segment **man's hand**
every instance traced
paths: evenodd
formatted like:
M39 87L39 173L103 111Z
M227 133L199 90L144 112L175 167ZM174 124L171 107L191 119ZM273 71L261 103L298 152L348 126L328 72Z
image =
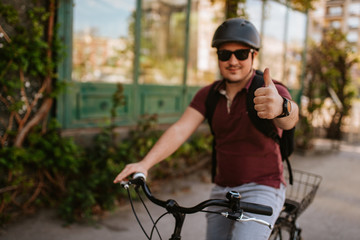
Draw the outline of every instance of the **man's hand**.
M283 103L283 98L279 94L274 83L273 82L270 75L270 69L266 68L263 75L265 86L257 89L254 94L255 94L254 101L255 105L254 107L259 117L265 119L273 119L280 115L283 111L282 107Z
M117 176L114 180L113 182L115 183L119 183L129 176L129 175L139 172L144 173L146 177L148 173L148 172L147 168L143 166L143 164L142 162L138 162L136 163L128 164Z

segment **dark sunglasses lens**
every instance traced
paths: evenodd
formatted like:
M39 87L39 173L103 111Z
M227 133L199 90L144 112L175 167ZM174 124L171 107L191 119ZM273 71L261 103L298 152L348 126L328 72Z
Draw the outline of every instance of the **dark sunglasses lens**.
M236 50L234 53L237 59L240 60L246 60L248 57L250 49L243 49L239 50Z
M221 61L227 61L232 57L230 56L234 53L237 59L240 60L246 60L248 57L250 50L251 49L241 49L233 52L228 50L220 50L217 52L218 56L218 59Z
M221 61L226 61L230 59L232 52L227 50L221 50L217 52L218 56L218 59Z

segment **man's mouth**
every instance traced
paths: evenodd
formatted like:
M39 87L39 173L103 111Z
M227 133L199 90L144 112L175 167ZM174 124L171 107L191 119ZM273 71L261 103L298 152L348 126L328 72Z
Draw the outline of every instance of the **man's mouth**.
M236 65L230 64L225 68L231 70L236 70L241 68L241 66L240 65Z
M231 72L234 72L240 70L240 67L227 67L226 69Z

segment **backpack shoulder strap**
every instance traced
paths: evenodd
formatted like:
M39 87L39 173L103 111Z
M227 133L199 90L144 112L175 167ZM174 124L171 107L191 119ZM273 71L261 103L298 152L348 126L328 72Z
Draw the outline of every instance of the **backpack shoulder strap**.
M212 134L214 134L212 127L212 118L215 111L216 106L220 98L220 93L216 90L216 86L218 86L219 81L215 81L211 86L205 102L206 111L205 112L205 117L207 120L209 124L210 128Z
M278 134L277 133L276 129L271 120L266 119L262 119L258 117L257 112L254 107L254 92L255 92L257 88L264 86L264 80L262 74L262 72L258 71L256 71L256 73L249 88L247 95L246 103L247 107L248 115L251 121L257 129L261 132L266 136L269 137L275 141L275 142L280 143L280 138Z
M212 158L211 156L212 162L212 167L211 171L212 181L213 183L215 178L216 172L217 161L216 156L216 143L214 135L215 135L212 126L212 120L215 110L217 104L220 98L220 93L216 90L216 86L218 86L219 81L215 81L211 86L205 102L206 112L205 111L205 116L208 122L210 129L211 132L213 136L212 149Z

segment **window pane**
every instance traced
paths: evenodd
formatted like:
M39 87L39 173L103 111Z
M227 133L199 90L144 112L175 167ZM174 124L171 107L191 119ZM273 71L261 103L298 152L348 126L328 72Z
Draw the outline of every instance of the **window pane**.
M73 57L73 62L72 77L74 81L87 82L119 82L128 83L132 82L133 51L134 33L133 27L134 17L134 12L136 8L136 0L119 1L111 0L74 0L75 4L74 9Z
M358 17L349 17L348 20L348 24L349 28L358 28L360 25L360 18Z
M335 21L331 21L330 24L332 28L339 29L341 28L341 22L338 20L333 20Z
M354 3L350 3L350 5L348 9L350 15L351 14L356 15L360 15L360 3L358 2L352 2Z
M347 35L347 40L351 43L357 43L359 36L357 31L350 31Z
M186 26L186 20L187 0L181 0L174 1L166 0L143 0L142 9L141 49L140 66L140 72L139 83L148 84L175 85L182 84L183 79L184 59L185 34Z
M263 0L249 0L247 1L246 2L246 13L248 16L249 21L251 21L259 32L260 32L261 25L261 21L262 13L261 15L262 9Z
M289 88L294 89L299 89L301 86L301 80L300 82L301 75L303 56L302 56L304 48L305 43L306 29L306 15L303 13L297 11L289 10L288 36L287 39L287 49L286 54L285 71L283 81Z
M248 16L249 21L252 22L260 34L261 29L262 7L263 1L261 0L249 0L247 1L246 2L246 13ZM254 67L255 69L259 69L259 54L257 58L256 56L254 63ZM260 49L261 52L264 49Z
M342 6L335 6L333 7L328 7L328 14L331 16L338 16L342 15Z
M286 8L284 5L274 2L266 2L265 12L264 35L262 37L263 45L261 50L263 55L262 58L262 67L270 67L271 76L275 79L282 81L284 68L284 56L284 42L285 20Z
M190 39L189 56L187 85L204 85L214 81L214 80L218 78L218 64L217 60L216 49L211 47L211 43L213 35L217 27L223 22L225 10L224 9L224 1L199 0L197 1L193 1L192 5L190 25Z

